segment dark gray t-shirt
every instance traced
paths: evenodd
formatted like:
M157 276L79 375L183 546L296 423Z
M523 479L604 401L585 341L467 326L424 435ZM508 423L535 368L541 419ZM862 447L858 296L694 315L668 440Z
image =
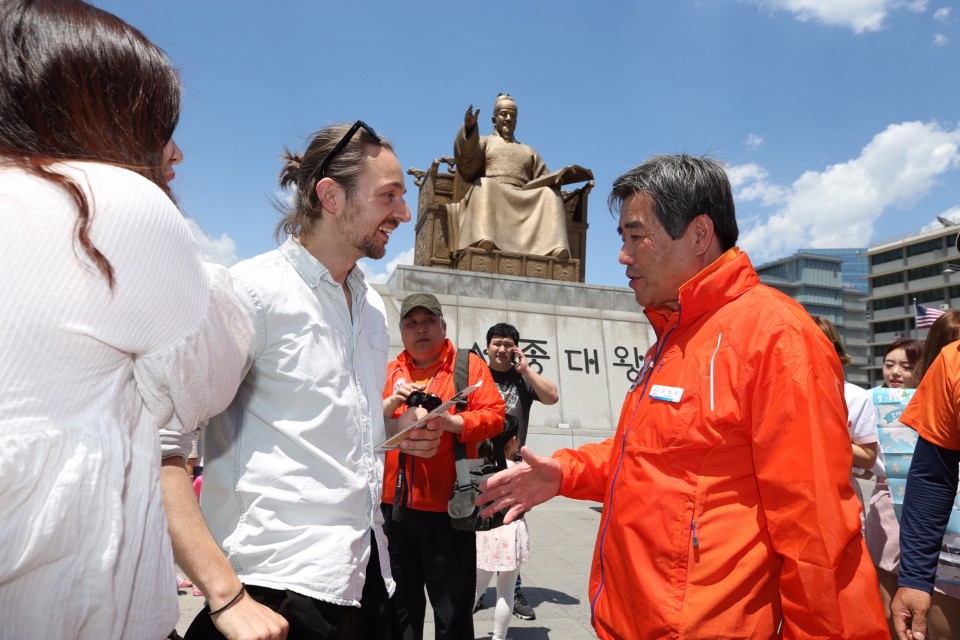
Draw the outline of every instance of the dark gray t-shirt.
M490 369L491 374L505 402L505 414L514 416L518 420L519 428L519 443L522 447L526 441L530 408L534 400L540 401L536 394L519 372L512 368L505 372L501 372Z

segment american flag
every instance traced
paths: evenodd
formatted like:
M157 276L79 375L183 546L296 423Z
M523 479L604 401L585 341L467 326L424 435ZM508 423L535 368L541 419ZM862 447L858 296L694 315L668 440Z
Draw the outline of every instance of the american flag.
M916 326L918 329L931 327L936 319L944 314L945 312L941 310L926 307L919 304L915 304L915 308Z

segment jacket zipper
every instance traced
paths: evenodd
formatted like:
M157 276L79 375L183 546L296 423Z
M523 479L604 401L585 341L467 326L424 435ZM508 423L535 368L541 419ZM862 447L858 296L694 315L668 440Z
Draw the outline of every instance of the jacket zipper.
M599 541L599 549L598 558L600 577L597 589L590 602L591 612L591 624L595 624L595 611L597 603L605 586L604 548L607 530L609 523L609 514L602 523ZM680 324L682 309L678 308L678 316L675 324L664 332L662 338L658 336L653 364L657 366L657 373L662 369L663 362L660 358L670 335ZM614 498L614 489L624 457L626 440L630 432L626 428L620 443L620 455L610 485L611 487L609 505L604 504L604 512L612 511ZM640 392L631 422L635 419L637 411L653 376L653 366L651 368L643 382L643 388Z
M694 549L699 549L699 540L697 535L696 526L696 522L692 518L691 523L692 545Z

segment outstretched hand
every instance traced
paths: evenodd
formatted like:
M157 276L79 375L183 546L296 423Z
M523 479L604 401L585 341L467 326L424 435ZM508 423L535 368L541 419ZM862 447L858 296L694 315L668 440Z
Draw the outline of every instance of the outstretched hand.
M466 111L464 118L464 125L465 129L469 134L477 125L479 112L478 108L475 112L473 109L473 105L471 104Z
M931 595L924 591L900 586L891 604L891 615L897 635L899 640L924 640L927 630L926 617L931 605Z
M562 484L562 470L559 462L551 457L542 457L535 455L528 447L522 447L521 452L523 462L517 464L488 478L480 484L481 493L475 501L478 506L485 506L481 512L482 517L489 517L495 512L508 509L503 520L506 525L512 522L534 507L558 495Z

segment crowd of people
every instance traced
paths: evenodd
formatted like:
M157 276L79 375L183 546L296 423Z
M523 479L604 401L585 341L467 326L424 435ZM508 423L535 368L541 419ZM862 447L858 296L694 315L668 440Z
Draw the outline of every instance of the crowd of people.
M870 393L844 383L842 367L848 357L836 328L760 281L738 240L733 194L724 167L716 160L683 154L652 157L615 180L610 197L623 244L618 260L657 337L626 397L614 437L541 456L526 446L531 404L559 402L558 387L528 366L517 327L499 322L485 336L489 363L449 341L443 307L431 292L407 294L399 308L402 353L390 363L386 304L357 269L357 260L383 258L392 231L410 220L403 173L392 143L363 121L326 126L314 134L302 152L285 151L278 183L295 193L276 227L277 248L227 269L205 264L169 189L181 153L173 138L180 111L180 79L164 53L132 26L79 0L5 0L0 6L0 354L0 638L174 638L178 618L175 562L207 600L185 634L186 639L421 639L429 599L439 640L474 640L473 614L496 572L495 639L505 638L512 614L532 619L518 573L532 551L524 513L558 494L603 503L589 586L592 623L599 638L947 638L960 636L960 581L956 500L960 451L960 311L941 316L925 341L899 340L884 354L884 385ZM480 516L504 515L502 527L480 533L453 527L448 503L461 466L482 453L502 470L480 483ZM188 465L203 433L203 484L199 504ZM472 392L446 410L432 411L468 385ZM859 480L873 477L872 496L858 496Z

